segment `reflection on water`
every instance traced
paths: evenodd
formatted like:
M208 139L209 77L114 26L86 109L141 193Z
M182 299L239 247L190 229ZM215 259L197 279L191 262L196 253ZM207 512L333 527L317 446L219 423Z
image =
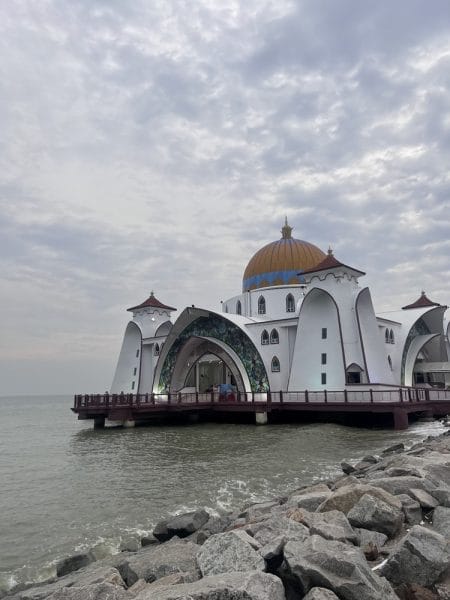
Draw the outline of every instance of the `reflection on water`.
M132 531L150 531L154 523L164 514L201 506L220 511L239 507L247 502L283 494L290 490L313 481L334 476L339 470L339 462L375 452L400 439L407 444L439 430L439 423L418 424L407 432L356 429L330 424L299 424L266 426L202 424L186 426L93 430L90 422L78 422L69 409L71 398L0 399L0 474L3 485L0 508L6 526L2 527L0 563L5 571L2 579L34 577L57 558L100 542L113 546Z

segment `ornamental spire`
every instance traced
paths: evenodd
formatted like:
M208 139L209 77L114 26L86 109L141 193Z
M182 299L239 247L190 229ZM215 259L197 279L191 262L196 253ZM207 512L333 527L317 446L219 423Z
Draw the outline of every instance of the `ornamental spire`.
M285 223L281 230L282 235L282 239L290 239L292 238L291 233L293 228L292 227L288 225L287 216L285 218Z

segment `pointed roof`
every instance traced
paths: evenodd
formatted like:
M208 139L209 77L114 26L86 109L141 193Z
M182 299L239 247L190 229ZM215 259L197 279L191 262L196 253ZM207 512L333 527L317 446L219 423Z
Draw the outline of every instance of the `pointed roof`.
M152 291L149 297L141 304L127 309L127 311L133 311L139 309L150 307L172 311L177 309L169 306L162 303L157 299L155 297L153 291Z
M362 275L365 275L365 273L359 270L344 264L339 261L334 257L332 248L330 246L326 257L318 264L313 268L311 268L298 274L302 275L340 267L346 268L356 272Z
M413 303L409 305L402 307L402 310L412 309L416 308L420 308L436 306L441 306L440 304L432 301L426 296L425 291L422 291L420 297Z

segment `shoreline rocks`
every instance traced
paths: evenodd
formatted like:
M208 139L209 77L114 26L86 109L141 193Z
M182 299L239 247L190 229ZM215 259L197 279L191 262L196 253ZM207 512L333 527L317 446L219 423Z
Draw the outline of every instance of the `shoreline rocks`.
M201 509L161 520L155 527L152 535L142 539L141 543L125 542L118 555L96 561L92 552L70 557L58 564L58 578L45 584L13 590L9 600L219 600L450 600L450 431L435 438L428 438L409 449L398 443L383 451L380 457L368 456L355 464L342 463L343 475L337 479L295 490L287 497L271 499L219 517L214 517Z

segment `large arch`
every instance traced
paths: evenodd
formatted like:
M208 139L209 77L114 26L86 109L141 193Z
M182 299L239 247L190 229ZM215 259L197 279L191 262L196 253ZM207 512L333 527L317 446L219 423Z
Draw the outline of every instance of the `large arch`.
M207 341L213 348L215 354L219 354L226 358L227 364L233 373L237 370L236 382L241 380L245 391L269 391L269 379L262 359L255 345L243 329L222 315L192 307L187 309L180 315L168 337L162 351L155 374L153 389L157 394L165 390L172 390L180 383L188 366L189 358L189 350L194 351L200 344L197 340ZM190 346L185 344L191 339Z

